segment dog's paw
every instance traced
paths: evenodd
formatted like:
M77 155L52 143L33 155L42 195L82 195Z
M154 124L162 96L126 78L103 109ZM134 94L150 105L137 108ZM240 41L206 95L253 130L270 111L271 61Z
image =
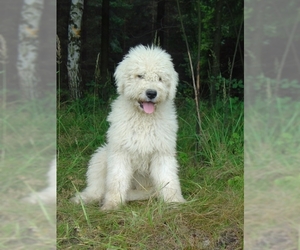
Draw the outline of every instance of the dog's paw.
M186 201L183 197L179 197L175 199L171 202L183 203L187 202Z
M176 200L167 201L167 203L186 203L186 200L184 199L179 199L181 200L176 199Z
M85 192L80 192L82 193L77 193L74 197L70 198L70 200L69 201L76 204L81 204L81 203L85 204L97 201L101 201L102 199L102 197L97 195L90 195L89 193Z
M28 196L21 199L22 202L34 204L42 203L47 204L55 204L56 202L56 195L52 194L54 193L42 192L36 192L38 193L33 193Z
M69 201L76 204L80 204L82 200L83 203L85 201L79 196L81 195L75 195L75 196L69 199Z
M167 203L184 203L187 201L182 197L184 196L179 195L181 196L177 195L179 196L171 197L165 200Z
M21 202L35 204L37 204L39 199L36 197L32 195L25 197L21 199Z
M119 208L121 204L113 201L106 201L106 203L105 201L101 207L101 210L105 211L110 210L115 210Z

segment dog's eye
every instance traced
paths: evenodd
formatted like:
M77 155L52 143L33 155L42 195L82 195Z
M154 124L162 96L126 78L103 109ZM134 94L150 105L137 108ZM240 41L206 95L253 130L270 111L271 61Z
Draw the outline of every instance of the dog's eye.
M162 77L159 77L159 81L162 81Z
M138 74L140 75L137 75L138 78L143 79L144 77L145 76Z

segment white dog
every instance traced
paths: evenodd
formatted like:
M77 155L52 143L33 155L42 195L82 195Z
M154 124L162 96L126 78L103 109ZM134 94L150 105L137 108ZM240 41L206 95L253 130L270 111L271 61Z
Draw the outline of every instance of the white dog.
M184 202L177 173L178 167L176 156L176 136L178 128L174 103L178 81L178 75L174 69L170 55L158 47L147 47L140 45L131 49L118 66L114 75L116 80L117 90L119 96L112 105L112 110L108 118L110 125L107 135L107 144L97 149L89 163L87 174L87 186L85 190L75 196L72 200L78 204L81 198L84 203L104 198L102 210L114 209L126 201L147 199L151 195L156 194L167 202Z
M47 174L48 180L48 186L44 189L38 192L34 192L29 195L29 196L22 199L23 201L35 204L40 202L45 203L49 203L53 204L56 203L56 157L51 161L49 170Z

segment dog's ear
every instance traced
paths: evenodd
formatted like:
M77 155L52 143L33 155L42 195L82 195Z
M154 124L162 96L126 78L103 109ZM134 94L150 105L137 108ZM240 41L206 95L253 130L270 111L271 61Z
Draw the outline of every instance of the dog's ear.
M175 70L174 65L172 61L171 55L166 52L167 51L161 50L163 56L160 58L162 59L161 62L162 75L165 75L169 84L169 89L168 98L169 100L173 100L174 99L176 95L179 78L178 79L178 74Z
M169 75L170 82L169 99L172 100L175 98L177 90L178 82L178 74L175 70L173 66L172 67L172 68L170 72L171 72L173 73Z
M125 66L123 62L120 62L115 71L114 76L116 83L117 89L117 93L120 95L124 93L124 80L126 69L125 71Z

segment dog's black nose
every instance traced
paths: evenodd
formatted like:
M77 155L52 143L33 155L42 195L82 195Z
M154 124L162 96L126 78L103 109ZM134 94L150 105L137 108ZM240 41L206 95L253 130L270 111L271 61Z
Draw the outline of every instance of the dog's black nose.
M157 95L157 91L155 90L150 89L146 90L146 96L150 99L154 99Z

